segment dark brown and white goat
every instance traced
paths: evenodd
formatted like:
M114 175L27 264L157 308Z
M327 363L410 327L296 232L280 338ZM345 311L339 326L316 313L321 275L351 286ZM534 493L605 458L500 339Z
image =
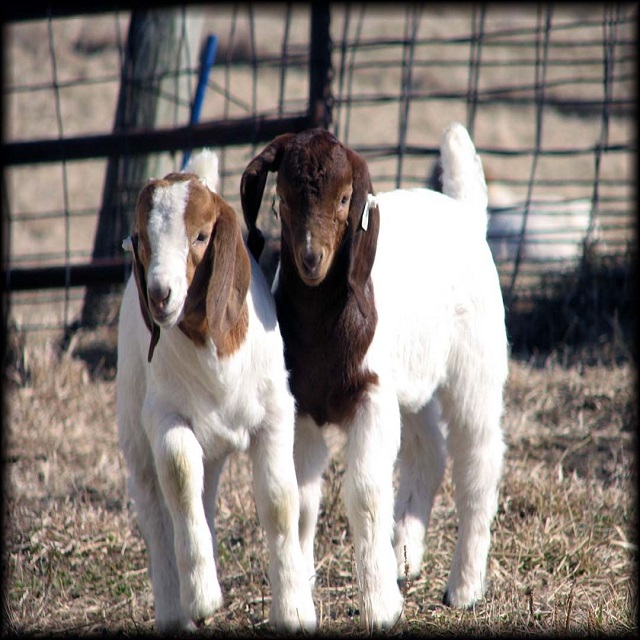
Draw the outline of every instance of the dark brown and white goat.
M444 195L427 189L398 190L374 196L366 161L326 131L319 129L279 136L252 160L243 174L241 189L243 211L249 231L249 247L258 254L262 237L255 225L268 171L276 172L281 224L281 256L273 287L292 390L297 402L295 457L301 509L300 538L309 576L314 574L313 541L321 491L321 477L329 457L320 426L334 422L346 429L346 467L343 494L353 537L363 623L368 629L392 626L402 611L402 598L396 579L405 577L405 553L411 577L419 573L431 507L445 468L445 441L452 458L459 534L443 601L453 606L467 607L483 596L492 517L495 513L504 446L500 425L503 387L507 374L507 347L503 304L497 274L486 239L486 187L481 164L465 128L455 124L445 132L442 144ZM394 515L393 468L399 452L400 480Z
M118 439L129 470L129 488L148 550L158 629L192 628L195 622L212 615L223 603L215 562L216 541L214 523L217 487L226 456L234 450L249 450L253 465L254 491L259 518L266 531L270 560L269 577L273 595L270 618L276 627L289 630L316 628L316 618L309 582L299 570L303 558L298 539L298 495L293 458L294 400L290 394L273 298L256 262L248 255L234 211L214 190L217 179L217 156L206 151L194 156L188 171L149 181L141 191L136 207L133 234L124 243L134 253L133 272L125 290L119 319L117 386Z

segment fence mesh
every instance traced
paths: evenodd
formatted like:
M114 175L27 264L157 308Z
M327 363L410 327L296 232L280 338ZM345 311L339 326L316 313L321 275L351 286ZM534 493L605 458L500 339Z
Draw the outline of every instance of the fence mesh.
M599 314L605 297L611 303L605 323L611 323L611 313L628 312L635 247L635 97L637 5L603 3L584 5L479 6L447 8L428 6L332 5L330 16L332 79L326 106L333 117L328 128L367 159L377 192L398 187L438 187L437 150L442 129L454 119L467 125L485 165L490 194L489 240L499 269L508 310L531 313L538 300L559 297L565 311L580 312L575 300L588 299ZM306 5L247 5L186 8L179 12L179 52L159 86L157 128L185 127L191 117L203 41L212 34L218 38L218 52L207 82L200 122L226 122L240 118L288 118L309 107L311 11ZM112 133L125 60L130 13L114 13L15 22L5 27L5 142L34 142ZM4 258L5 281L12 270L87 263L92 257L108 162L107 156L6 166L4 207L8 245ZM80 318L84 287L59 286L8 293L11 323L21 330L66 329ZM221 194L239 211L239 183L242 170L263 143L220 144ZM181 167L182 150L151 156L157 174ZM117 189L130 193L130 204L141 184L126 184L123 178ZM108 323L116 321L118 291ZM267 196L262 215L271 217ZM540 316L530 316L529 326L540 322ZM544 326L551 321L545 307Z

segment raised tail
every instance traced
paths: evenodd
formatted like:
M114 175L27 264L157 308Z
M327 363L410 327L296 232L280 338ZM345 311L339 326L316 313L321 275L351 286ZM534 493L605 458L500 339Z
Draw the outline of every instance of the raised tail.
M463 202L472 210L477 213L478 221L482 223L483 232L486 236L487 220L488 192L481 160L465 127L458 123L452 123L443 133L440 149L442 192L453 199Z
M218 163L218 157L216 153L209 149L205 148L198 152L191 155L189 161L184 170L184 172L192 173L200 177L211 191L217 192L217 186L219 178Z

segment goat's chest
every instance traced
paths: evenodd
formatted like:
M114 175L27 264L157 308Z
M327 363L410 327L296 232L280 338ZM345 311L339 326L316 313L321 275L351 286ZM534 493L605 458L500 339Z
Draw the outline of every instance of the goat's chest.
M343 424L351 419L363 394L369 385L377 383L377 375L363 366L364 357L375 332L376 317L363 319L351 305L338 314L325 313L317 309L307 309L301 313L296 313L284 303L278 306L279 321L284 342L285 363L290 374L290 386L300 413L308 413L320 427L326 423Z
M148 396L152 405L160 407L158 415L167 414L179 416L194 432L207 457L216 457L231 450L244 450L248 447L250 435L264 417L264 409L257 400L258 395L250 392L253 377L238 357L222 364L203 350L194 357L178 359L163 357L162 350L157 353L152 366Z

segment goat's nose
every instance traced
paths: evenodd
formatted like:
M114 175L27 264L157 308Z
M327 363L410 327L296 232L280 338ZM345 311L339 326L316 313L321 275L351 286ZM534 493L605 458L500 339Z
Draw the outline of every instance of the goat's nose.
M315 251L308 249L303 252L302 258L302 262L309 275L311 275L315 273L321 261L323 256L322 251Z
M149 287L148 291L150 302L157 308L162 309L167 303L171 294L171 289L168 285L156 284Z

